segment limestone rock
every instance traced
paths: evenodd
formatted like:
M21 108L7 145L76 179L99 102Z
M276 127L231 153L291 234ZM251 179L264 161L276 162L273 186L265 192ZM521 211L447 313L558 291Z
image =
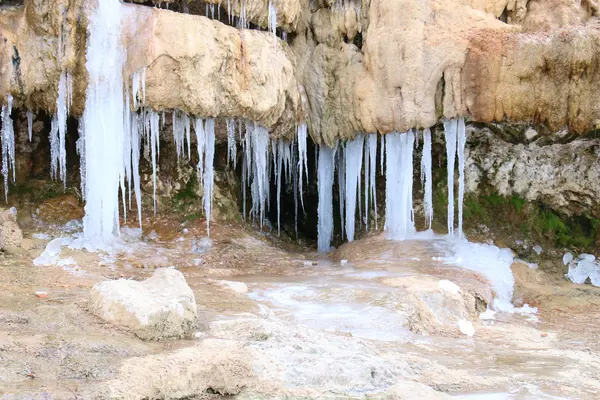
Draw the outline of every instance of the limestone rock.
M194 294L181 273L175 269L163 268L156 271L151 278L141 282L122 279L97 283L92 289L89 298L89 305L90 311L109 322L129 328L140 338L150 340L184 337L190 333L194 326L197 312Z
M16 218L17 212L14 207L10 209L0 209L0 250L8 250L20 247L23 237Z
M206 339L199 346L184 348L167 355L150 356L128 359L119 369L118 377L107 385L108 390L100 397L112 399L132 400L146 398L180 399L204 393L209 389L216 393L223 395L236 395L247 385L253 376L252 357L240 342L228 340Z
M579 139L566 143L543 144L540 140L527 144L515 144L504 141L488 129L474 129L469 126L468 147L465 165L466 179L465 183L467 191L476 192L480 189L480 184L484 181L493 187L496 192L504 196L515 194L529 201L541 201L550 207L568 216L584 214L599 218L600 203L597 195L600 191L600 184L597 178L600 173L599 151L600 141L596 139L590 140Z

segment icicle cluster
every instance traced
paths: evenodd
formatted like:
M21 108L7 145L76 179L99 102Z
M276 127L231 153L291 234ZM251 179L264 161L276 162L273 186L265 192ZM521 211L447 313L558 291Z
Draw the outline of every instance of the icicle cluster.
M458 206L458 236L463 238L463 231L462 227L463 221L464 180L464 152L466 141L466 129L463 118L444 121L444 130L446 141L447 167L448 195L448 232L450 236L454 235L454 183L455 175L454 173L456 158L458 154L459 170L459 183Z
M5 194L5 201L8 201L9 172L12 171L12 181L15 182L15 142L13 121L11 117L13 97L9 94L7 98L7 104L2 107L1 115L2 123L1 137L2 139L2 171Z
M214 163L215 141L215 123L214 119L208 119L204 122L200 119L196 119L195 124L195 130L197 142L197 149L199 158L198 169L198 174L200 182L203 186L203 203L207 226L207 235L210 235L210 225L214 187ZM189 144L189 136L188 141Z
M386 146L385 150L386 156L386 217L385 228L390 238L397 240L403 240L415 231L414 222L414 214L412 204L413 174L413 151L415 140L414 134L412 130L406 133L391 133L386 135Z

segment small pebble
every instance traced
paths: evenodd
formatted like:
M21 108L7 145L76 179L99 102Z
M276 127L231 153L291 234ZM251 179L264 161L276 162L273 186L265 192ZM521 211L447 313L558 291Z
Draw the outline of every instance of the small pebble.
M41 299L44 299L48 297L48 293L47 292L39 291L37 292L35 292L35 296Z

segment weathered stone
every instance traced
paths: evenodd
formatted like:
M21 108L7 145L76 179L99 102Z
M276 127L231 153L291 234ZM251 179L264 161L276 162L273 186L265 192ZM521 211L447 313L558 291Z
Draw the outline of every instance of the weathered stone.
M506 142L487 129L474 129L469 126L466 162L465 184L467 191L477 192L484 181L502 196L509 196L516 194L529 201L540 201L552 208L566 215L586 214L598 218L600 184L597 178L600 174L600 141L596 139L590 140L579 139L568 143L543 145L534 142L527 144L514 144Z
M184 337L191 333L197 316L197 312L194 294L179 271L169 268L163 268L156 271L151 278L141 282L122 279L97 283L92 289L89 298L89 307L90 311L109 322L129 328L140 338L148 340L153 340Z
M0 250L9 250L17 248L20 246L23 239L22 233L16 218L17 212L15 208L9 209L0 209Z

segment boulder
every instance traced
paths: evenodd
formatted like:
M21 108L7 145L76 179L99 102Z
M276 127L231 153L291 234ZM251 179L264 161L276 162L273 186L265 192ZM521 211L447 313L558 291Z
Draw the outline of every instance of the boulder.
M187 336L194 327L197 311L194 293L187 284L182 273L174 269L164 268L156 271L151 278L141 282L122 279L97 283L92 289L89 298L89 308L91 312L103 319L117 325L129 328L139 337L146 340L157 340L169 338L179 338Z
M23 237L22 233L19 227L16 219L17 213L16 209L14 207L9 209L0 210L0 250L4 250L4 251L20 247Z

